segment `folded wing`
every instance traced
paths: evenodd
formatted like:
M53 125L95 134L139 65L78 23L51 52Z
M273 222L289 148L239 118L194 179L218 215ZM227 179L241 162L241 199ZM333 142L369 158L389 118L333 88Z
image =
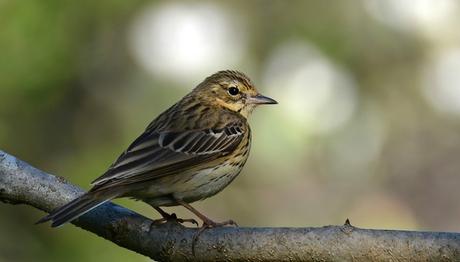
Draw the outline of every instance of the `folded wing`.
M178 132L168 131L159 132L154 130L152 131L147 130L131 144L129 148L110 167L107 172L93 182L94 187L91 191L99 190L115 186L130 185L145 182L172 174L179 173L185 169L188 169L207 161L211 161L232 152L241 142L244 135L244 131L240 123L231 123L222 128L216 129L211 128L200 130L191 130Z

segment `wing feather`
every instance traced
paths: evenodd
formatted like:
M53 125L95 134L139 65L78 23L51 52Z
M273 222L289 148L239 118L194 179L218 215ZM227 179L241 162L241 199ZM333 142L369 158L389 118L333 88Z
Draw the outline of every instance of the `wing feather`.
M191 130L179 132L167 131L160 132L147 130L137 139L130 146L111 166L107 172L93 182L94 190L120 185L126 185L143 182L176 173L204 162L215 159L231 152L237 147L244 137L244 133L238 123L233 123L219 129L215 129Z

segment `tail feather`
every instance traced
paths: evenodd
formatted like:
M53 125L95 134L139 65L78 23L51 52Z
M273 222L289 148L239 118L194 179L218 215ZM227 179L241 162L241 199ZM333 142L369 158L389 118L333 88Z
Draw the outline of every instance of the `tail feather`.
M104 203L114 198L115 197L110 197L98 198L91 194L85 194L75 199L63 206L53 211L48 215L36 222L36 224L45 223L43 222L52 221L51 227L57 227L63 224L71 221L86 213Z

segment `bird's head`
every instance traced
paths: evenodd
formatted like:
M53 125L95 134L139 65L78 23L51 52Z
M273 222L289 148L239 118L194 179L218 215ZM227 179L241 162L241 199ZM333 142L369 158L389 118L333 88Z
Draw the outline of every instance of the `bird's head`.
M228 70L226 71L220 71L210 76L197 86L194 92L203 98L207 102L211 103L213 105L223 107L232 111L237 112L246 118L247 118L256 106L264 104L278 104L275 100L260 94L246 75L240 72Z

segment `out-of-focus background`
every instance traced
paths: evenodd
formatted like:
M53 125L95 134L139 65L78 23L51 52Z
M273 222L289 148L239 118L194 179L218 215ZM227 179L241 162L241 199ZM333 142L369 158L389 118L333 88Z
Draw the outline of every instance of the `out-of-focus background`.
M194 205L215 220L235 219L241 226L319 226L343 223L347 217L358 227L448 231L460 230L460 71L460 3L454 0L276 1L234 1L230 2L198 1L24 1L0 0L0 149L16 156L47 172L62 176L88 190L90 181L99 176L153 118L188 92L208 75L222 69L238 69L250 75L261 92L278 100L280 105L259 108L251 118L254 139L251 156L241 176L219 195ZM0 204L0 261L147 261L147 259L70 225L57 229L32 224L45 214L30 207ZM122 200L117 202L152 218L160 217L153 209L139 202ZM186 218L193 216L180 208L168 208Z

